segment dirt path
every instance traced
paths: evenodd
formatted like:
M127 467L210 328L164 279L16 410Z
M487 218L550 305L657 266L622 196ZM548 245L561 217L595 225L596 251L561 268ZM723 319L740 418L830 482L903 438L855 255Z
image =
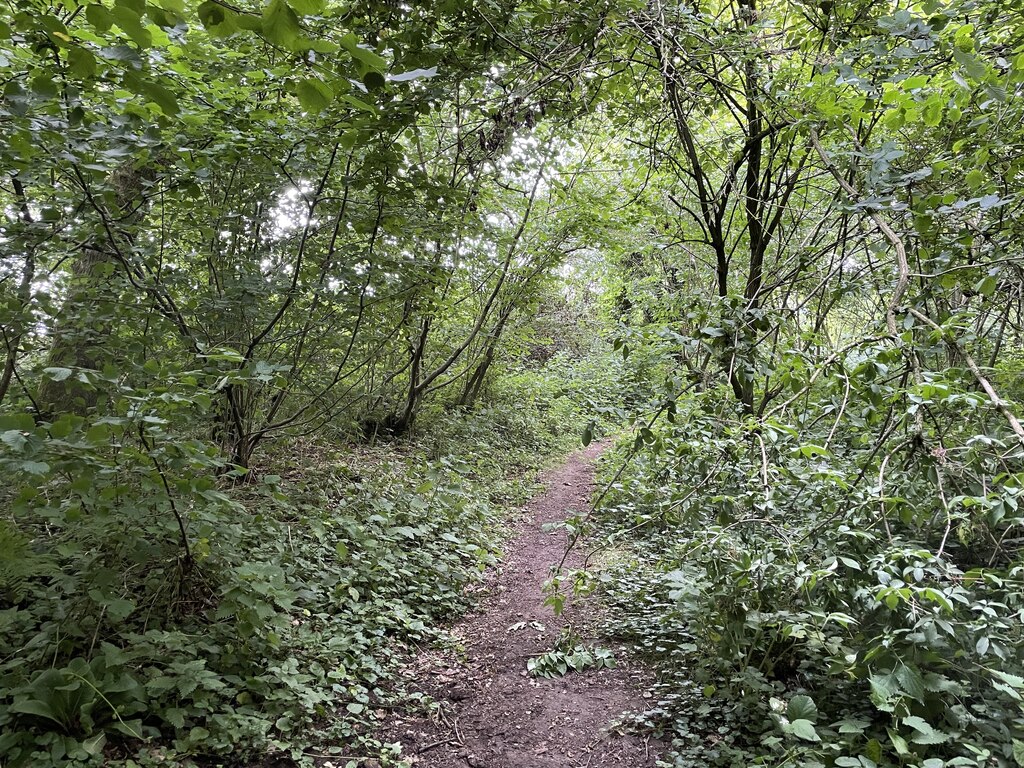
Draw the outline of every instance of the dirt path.
M622 654L616 654L618 668L587 671L554 679L533 678L526 673L527 658L550 650L555 639L569 622L588 640L571 608L558 618L543 602L542 585L564 552L565 532L544 533L542 525L586 510L593 488L593 463L603 447L594 444L542 478L548 490L531 500L507 548L507 557L488 583L488 593L481 602L482 612L464 619L452 632L465 646L464 656L451 652L429 652L419 656L407 673L442 705L434 718L400 718L389 724L389 739L401 741L406 759L418 768L642 768L655 765L654 746L639 737L609 734L609 725L627 711L642 709L635 671L624 668ZM577 565L570 556L568 566Z

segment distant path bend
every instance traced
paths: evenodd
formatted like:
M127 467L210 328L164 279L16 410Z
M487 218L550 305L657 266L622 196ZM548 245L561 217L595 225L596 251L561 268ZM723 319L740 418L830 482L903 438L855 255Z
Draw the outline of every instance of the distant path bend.
M526 674L527 658L548 651L577 608L570 607L558 618L543 603L542 585L565 552L565 532L544 533L542 526L587 510L593 490L595 461L605 446L596 444L571 456L563 465L544 474L545 491L530 501L506 548L507 557L488 581L488 596L481 602L481 611L464 619L451 630L465 644L465 659L451 652L426 652L416 659L408 673L442 705L435 719L401 715L389 724L386 739L401 741L405 757L417 768L646 768L655 765L655 745L640 737L609 733L609 725L628 711L642 709L636 673L624 667L622 655L617 653L617 669L590 670L556 679L533 678ZM579 567L580 559L570 552L566 567Z

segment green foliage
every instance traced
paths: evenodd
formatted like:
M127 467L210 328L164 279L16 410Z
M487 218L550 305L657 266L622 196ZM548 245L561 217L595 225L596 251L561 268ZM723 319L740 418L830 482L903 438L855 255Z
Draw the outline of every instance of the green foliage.
M578 673L590 669L614 668L616 664L613 652L609 649L596 646L588 646L579 642L571 631L562 633L556 641L552 650L540 655L532 657L527 661L527 671L531 676L546 678L554 678L564 676L570 671Z
M150 432L149 459L157 455L187 527L189 560L156 468L129 439L134 428L104 421L102 433L79 417L37 433L25 429L7 461L11 477L27 455L46 458L49 471L15 494L17 528L5 522L3 546L38 549L39 555L6 567L0 640L15 652L0 661L0 749L9 765L107 765L132 755L157 754L187 764L189 755L217 755L238 762L257 755L301 759L305 750L325 751L353 743L368 757L381 749L366 732L380 716L378 706L406 695L391 673L404 645L438 637L438 627L470 604L465 587L493 563L501 528L498 502L524 492L520 475L566 442L548 431L537 407L511 409L494 404L493 409L439 418L431 432L429 447L333 448L321 442L305 442L275 455L256 483L198 476L194 456L183 462L181 437ZM505 448L499 451L477 435L503 435ZM518 423L514 431L502 415L512 412Z
M843 765L866 758L878 765L899 765L904 759L922 765L1014 764L1014 746L1024 734L1020 687L1024 659L1019 655L1024 592L1016 546L1008 543L1018 525L1019 475L988 474L991 458L983 449L951 459L906 443L881 449L854 433L843 436L842 448L823 449L827 436L741 421L722 431L722 416L711 393L682 402L674 423L661 423L653 448L641 455L614 488L601 513L601 531L629 553L599 578L615 610L610 630L633 641L661 672L659 706L644 715L650 725L673 734L681 765L775 764L785 761ZM898 496L862 480L880 472ZM943 388L943 400L954 407L962 395ZM709 751L702 741L717 729L721 737ZM971 443L967 430L956 441Z
M639 719L673 736L679 765L945 766L1024 764L1022 551L1021 296L1024 47L1020 0L926 0L902 4L851 2L363 3L22 0L0 22L0 472L0 739L4 766L304 759L305 749L377 748L368 734L380 705L399 695L389 676L394 656L466 606L465 586L494 558L499 505L525 497L520 468L630 424L599 513L567 522L571 535L600 535L618 563L600 575L613 630L636 644L659 670L658 704ZM539 675L611 660L572 642L533 662Z

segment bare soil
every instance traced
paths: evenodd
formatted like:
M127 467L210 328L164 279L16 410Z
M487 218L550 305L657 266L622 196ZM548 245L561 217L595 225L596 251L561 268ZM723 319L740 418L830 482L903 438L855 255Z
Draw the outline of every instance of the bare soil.
M550 650L561 631L571 624L588 644L594 640L586 635L588 605L576 603L558 616L544 604L543 585L565 552L565 531L543 532L542 526L585 511L593 492L593 463L604 447L596 444L571 456L565 464L542 477L546 490L529 502L506 549L508 555L489 579L480 612L466 618L451 630L464 650L427 651L418 656L405 672L417 688L425 691L440 704L433 716L397 714L385 729L387 739L401 742L405 759L419 768L643 768L655 765L656 744L637 736L615 732L614 722L624 714L644 708L638 689L643 671L630 667L624 653L617 652L615 669L588 670L553 679L533 678L526 673L527 659ZM578 554L570 553L565 566L578 567Z

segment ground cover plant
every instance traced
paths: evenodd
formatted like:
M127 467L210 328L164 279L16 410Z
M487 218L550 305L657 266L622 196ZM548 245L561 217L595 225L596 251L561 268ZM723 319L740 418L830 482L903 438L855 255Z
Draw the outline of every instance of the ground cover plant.
M443 624L471 604L471 587L500 551L503 506L526 500L530 474L576 434L549 431L541 412L505 409L504 413L454 414L416 443L355 449L302 440L258 467L259 481L200 484L188 510L188 550L184 549L162 482L131 477L135 459L116 429L84 459L81 449L57 467L72 475L92 471L87 495L62 472L11 500L18 526L5 525L4 611L3 752L9 765L109 764L132 756L142 764L207 762L214 755L235 764L251 759L300 760L308 753L375 755L384 749L370 728L383 710L414 695L393 678L395 660L407 649L439 639ZM29 434L50 462L73 441ZM181 490L193 465L166 462L170 487ZM501 452L489 448L494 434L501 433L507 447Z
M471 585L501 555L502 527L531 491L531 472L581 442L612 438L593 508L561 525L584 565L553 574L550 604L561 608L571 587L603 599L606 631L645 658L657 682L632 725L666 737L668 765L1007 766L1024 764L1021 552L1023 425L1024 3L992 0L521 0L344 3L333 0L8 0L0 17L0 765L305 764L393 759L375 724L422 694L396 678L397 658L433 641L480 596ZM573 667L607 672L606 642L589 638L538 656L536 685Z

